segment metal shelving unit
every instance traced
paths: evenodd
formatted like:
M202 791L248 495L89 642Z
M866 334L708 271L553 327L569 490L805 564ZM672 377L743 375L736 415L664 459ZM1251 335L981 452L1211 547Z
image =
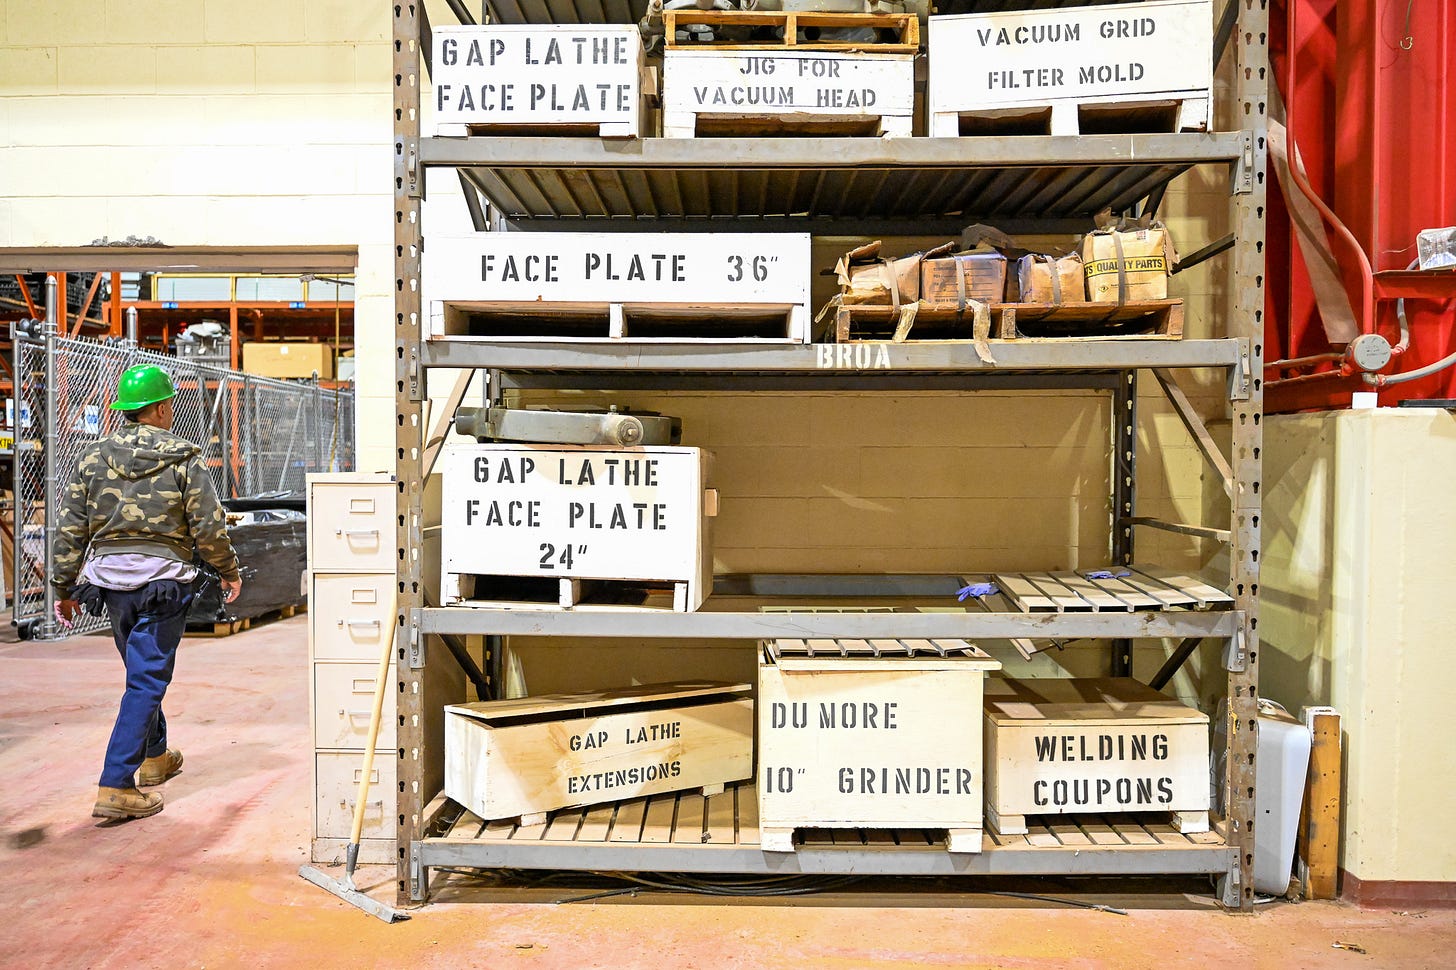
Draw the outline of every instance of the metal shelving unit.
M1051 874L1211 873L1219 876L1226 905L1250 908L1257 678L1257 610L1268 10L1253 0L1233 0L1239 16L1232 46L1238 61L1234 113L1243 130L1222 133L983 139L874 139L646 140L623 143L580 138L420 138L423 7L404 3L394 7L397 477L399 494L399 902L426 899L429 869L440 866L753 872ZM1081 388L1107 392L1115 421L1114 558L1132 563L1134 526L1165 528L1228 542L1232 610L1084 614L753 612L718 594L698 613L511 611L426 606L422 578L423 404L429 373L436 368L485 368L494 388L670 388L816 390ZM1204 639L1223 640L1230 704L1226 820L1208 837L1183 837L1145 828L1118 834L1108 846L1061 838L988 840L981 855L959 857L909 837L891 845L807 845L789 857L767 856L742 832L724 845L668 836L665 845L570 833L543 836L459 819L423 783L423 706L453 700L424 696L423 665L447 660L424 648L427 635L713 637L1089 637L1113 641L1112 672L1128 673L1133 638L1181 638L1175 661ZM1012 231L1064 231L1102 208L1155 209L1169 181L1193 166L1221 166L1229 172L1235 238L1226 337L1208 340L995 343L995 366L983 362L969 343L883 344L857 358L840 345L772 346L707 341L687 346L488 342L465 338L426 340L422 331L420 202L426 167L457 168L478 215L480 198L512 229L632 229L944 233L986 219ZM1232 417L1231 456L1208 455L1233 500L1228 528L1159 523L1136 515L1137 374L1154 373L1196 438L1211 440L1169 371L1210 367L1225 374ZM569 19L631 21L631 4L574 4ZM544 22L552 3L510 2L504 21ZM753 789L735 788L740 823Z

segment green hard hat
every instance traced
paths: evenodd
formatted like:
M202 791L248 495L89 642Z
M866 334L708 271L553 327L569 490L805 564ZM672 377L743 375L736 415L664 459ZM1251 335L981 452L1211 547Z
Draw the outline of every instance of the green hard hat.
M172 380L166 372L156 365L136 365L123 372L118 382L116 398L109 408L120 411L134 411L174 397L176 393Z

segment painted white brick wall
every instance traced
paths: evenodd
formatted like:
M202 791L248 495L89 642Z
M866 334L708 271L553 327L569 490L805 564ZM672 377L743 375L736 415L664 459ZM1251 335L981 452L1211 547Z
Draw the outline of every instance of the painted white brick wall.
M360 351L360 467L384 467L392 444L392 249L391 69L389 5L345 0L94 0L0 1L0 246L81 246L101 237L153 236L174 246L351 245L359 247L356 329Z

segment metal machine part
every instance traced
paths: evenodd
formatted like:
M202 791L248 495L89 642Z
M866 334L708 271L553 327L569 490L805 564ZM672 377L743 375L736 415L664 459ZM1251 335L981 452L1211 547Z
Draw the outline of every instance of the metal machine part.
M1392 347L1386 338L1378 334L1364 334L1349 343L1346 350L1347 360L1361 371L1369 373L1378 371L1390 363L1393 355Z
M545 409L490 408L461 408L457 410L454 423L457 431L480 440L513 441L534 443L629 446L678 444L681 439L681 422L679 418L648 412L630 413L613 406L605 410L560 411Z

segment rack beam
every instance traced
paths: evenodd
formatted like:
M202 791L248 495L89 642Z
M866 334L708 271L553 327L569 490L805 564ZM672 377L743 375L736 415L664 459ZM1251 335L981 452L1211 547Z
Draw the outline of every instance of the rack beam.
M765 169L842 170L867 168L980 170L1014 168L1069 168L1134 165L1169 166L1235 162L1243 153L1244 141L1241 132L1209 132L1035 136L1008 138L862 138L648 139L613 141L594 138L545 138L510 136L483 138L433 137L420 140L420 162L426 167L479 167L487 169Z
M885 376L845 374L795 374L753 375L723 374L687 375L647 372L551 374L501 372L498 381L501 390L582 389L585 377L593 390L662 390L801 391L817 392L836 391L1029 391L1033 390L1110 391L1119 383L1119 377L1112 373L1044 374L901 374Z
M459 338L424 340L420 347L420 363L425 368L487 368L518 372L612 372L679 374L797 374L841 378L849 374L873 377L931 372L997 374L1022 371L1118 370L1177 367L1236 367L1241 357L1241 341L1226 339L1190 340L1140 340L992 341L996 364L983 362L970 341L836 344L758 344L746 342L699 342L678 344L529 342L490 342Z
M1097 875L1222 873L1230 866L1232 849L1221 843L1189 847L1079 845L1059 848L1017 848L989 846L977 854L947 852L943 846L796 847L793 853L766 853L756 847L672 844L589 845L578 842L513 842L439 838L423 840L415 845L420 864L425 867L560 869L606 871L934 876L981 875Z
M420 632L434 634L734 639L829 638L989 639L994 638L1231 638L1243 622L1235 611L1189 611L1090 613L774 613L714 611L683 613L664 610L563 610L449 607L418 609L413 616Z

